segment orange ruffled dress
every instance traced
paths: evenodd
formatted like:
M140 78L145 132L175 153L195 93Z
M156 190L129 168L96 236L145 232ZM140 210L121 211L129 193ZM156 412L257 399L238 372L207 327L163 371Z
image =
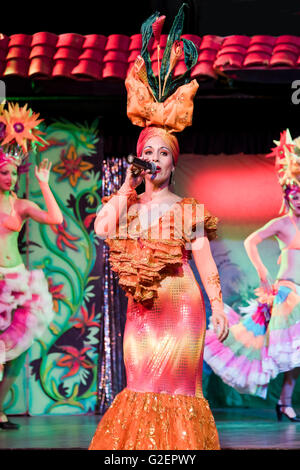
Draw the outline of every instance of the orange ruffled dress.
M129 198L127 214L124 221L119 224L116 238L106 240L110 247L110 260L112 268L118 274L120 284L128 297L127 317L124 335L124 358L128 385L115 399L100 421L90 446L91 450L219 450L219 442L215 423L208 404L202 393L202 376L203 350L206 327L205 307L201 291L188 262L190 255L186 245L191 241L196 225L202 225L209 240L215 237L217 219L206 211L198 221L195 209L198 202L193 198L185 198L175 204L146 230L141 230L135 210L130 210L138 200L136 193ZM186 203L192 210L190 220L184 220ZM126 238L122 238L122 233L130 224L130 232ZM165 230L170 232L168 237L163 236ZM182 235L183 223L186 231Z

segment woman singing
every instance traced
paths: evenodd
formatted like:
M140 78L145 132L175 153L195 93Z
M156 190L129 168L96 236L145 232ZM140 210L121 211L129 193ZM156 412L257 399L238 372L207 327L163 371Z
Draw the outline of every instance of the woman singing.
M128 297L127 316L124 337L124 356L127 380L127 387L118 394L100 422L90 446L91 450L105 449L134 450L159 449L163 450L190 449L219 449L218 433L208 403L203 396L201 383L205 329L205 309L202 294L188 262L192 254L211 303L215 328L221 341L226 337L227 319L224 313L218 272L210 250L209 240L215 237L217 220L196 200L190 197L181 198L170 190L170 180L175 169L179 154L178 140L171 131L188 115L184 127L191 124L192 110L192 100L198 86L195 80L181 87L180 109L176 107L177 98L171 95L167 104L152 100L153 119L156 125L149 123L141 133L137 143L137 157L154 163L156 167L155 174L148 171L137 172L132 164L128 169L125 181L117 193L104 199L104 205L98 214L95 223L95 232L109 243L111 265ZM147 110L148 88L140 78L139 72L146 65L140 56L126 81L128 96L128 114L135 123L152 118ZM169 107L160 126L157 117L163 109L158 109L161 104ZM144 179L145 191L138 196L136 189Z

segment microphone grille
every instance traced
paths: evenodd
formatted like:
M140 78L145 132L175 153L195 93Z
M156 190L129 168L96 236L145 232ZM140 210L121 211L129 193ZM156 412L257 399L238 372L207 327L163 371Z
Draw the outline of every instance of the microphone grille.
M151 167L151 172L154 173L156 172L156 166L154 162L149 162L149 163Z

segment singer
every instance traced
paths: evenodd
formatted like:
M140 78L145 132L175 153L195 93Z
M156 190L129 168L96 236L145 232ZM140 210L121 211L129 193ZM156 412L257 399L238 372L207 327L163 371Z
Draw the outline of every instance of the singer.
M175 170L179 154L179 144L173 132L178 130L177 123L191 124L193 109L193 99L198 87L196 80L182 86L180 108L176 108L176 91L163 102L153 101L153 96L139 76L139 71L146 66L144 60L139 56L126 81L128 96L128 116L132 116L132 123L143 122L146 105L136 98L142 96L150 101L154 122L150 125L147 112L148 125L141 131L137 144L137 157L156 165L156 172L152 176L149 169L135 176L133 164L128 168L125 181L117 193L103 199L104 204L95 221L95 232L109 243L111 268L118 274L120 283L128 298L127 317L124 336L124 356L128 386L115 399L101 420L90 445L90 450L219 450L219 441L215 423L208 404L202 394L202 363L204 339L206 327L203 297L188 261L192 254L212 306L213 323L221 341L225 339L227 332L227 320L224 313L218 272L210 250L209 240L216 236L217 219L206 210L198 217L197 207L202 205L192 197L179 198L170 188L170 179ZM117 224L123 210L128 225L135 217L138 222L125 239L111 237L110 228L116 225L120 231L125 222ZM162 112L155 113L155 108L167 104L171 107L164 117ZM145 192L137 196L136 189L145 178ZM155 27L162 19L160 18L145 22L157 32ZM196 226L203 227L201 235L194 237ZM185 207L191 208L190 216L183 220L186 214ZM157 238L152 237L153 227L157 228ZM150 35L145 33L143 40L149 41ZM157 96L161 96L161 90L153 89ZM183 5L177 15L183 15ZM159 125L157 115L163 117ZM152 210L154 206L160 208L158 212ZM124 200L122 208L118 199Z

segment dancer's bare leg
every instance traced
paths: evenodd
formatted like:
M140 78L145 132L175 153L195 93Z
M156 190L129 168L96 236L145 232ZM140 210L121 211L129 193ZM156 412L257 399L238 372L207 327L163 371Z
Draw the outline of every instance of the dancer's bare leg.
M300 373L300 369L299 367L284 373L284 379L282 388L280 398L278 403L284 405L289 405L285 407L282 407L282 411L292 418L296 416L296 414L292 406L292 397L293 393L296 383L298 377Z
M4 375L3 379L0 383L0 422L7 422L8 420L3 408L6 397L10 389L17 378L19 374L22 367L23 367L26 355L26 352L15 359L5 364L4 371Z

